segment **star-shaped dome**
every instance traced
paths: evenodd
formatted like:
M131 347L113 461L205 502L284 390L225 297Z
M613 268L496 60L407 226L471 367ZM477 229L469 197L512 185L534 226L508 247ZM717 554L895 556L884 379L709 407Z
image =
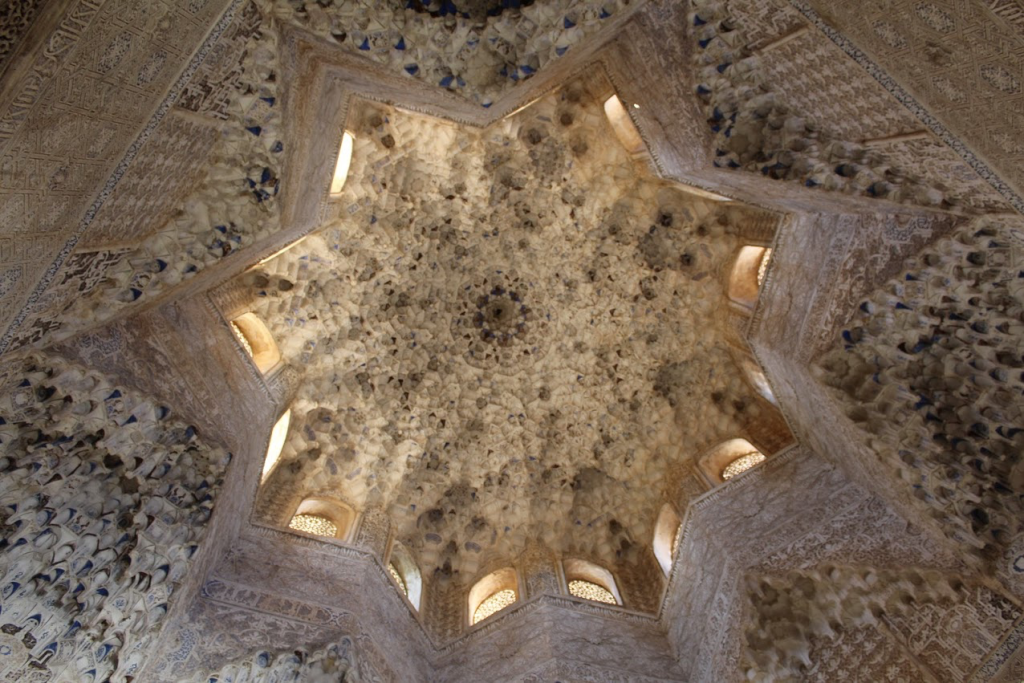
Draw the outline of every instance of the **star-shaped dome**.
M328 198L341 212L295 246L240 278L256 299L251 311L264 321L285 356L302 373L291 407L291 428L279 461L260 488L259 515L267 521L285 522L304 498L334 496L357 510L382 507L424 574L470 581L484 568L510 562L536 540L561 556L580 556L609 567L634 566L650 545L658 512L698 453L731 438L750 436L749 426L774 408L754 387L736 358L743 357L729 319L729 274L743 242L743 224L756 222L762 211L659 179L646 153L630 155L612 123L633 132L621 105L601 71L565 84L523 109L480 128L364 100L351 102L344 126L354 145L343 192Z
M1019 680L1024 587L1022 369L1024 254L1021 187L1019 14L1010 3L862 2L731 0L115 0L99 3L12 2L0 46L0 148L0 522L0 676L8 680L657 680Z

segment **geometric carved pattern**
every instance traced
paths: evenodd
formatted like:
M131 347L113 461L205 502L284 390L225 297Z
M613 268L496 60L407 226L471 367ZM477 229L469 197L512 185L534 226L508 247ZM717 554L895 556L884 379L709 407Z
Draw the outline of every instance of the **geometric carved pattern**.
M1003 179L1020 192L1024 186L1024 95L1020 83L1024 68L1024 24L1020 3L1003 0L972 2L897 0L886 2L839 3L810 0L809 4L831 25L869 55L938 119L993 165Z
M275 230L265 224L276 219L275 200L279 182L270 158L284 149L275 131L276 110L272 76L255 74L251 67L247 71L258 82L247 85L245 90L262 95L236 108L236 122L217 140L216 129L186 112L174 112L162 130L156 130L152 145L146 145L138 169L128 165L123 190L114 196L105 216L101 213L95 237L85 236L92 244L111 240L136 242L143 238L135 253L102 279L99 286L60 315L64 338L83 325L110 316L114 311L159 288L169 287L198 272L210 257L223 258L249 242ZM252 177L227 181L231 189L211 188L198 171L214 140L222 151L216 155L219 163L237 170L238 158ZM135 38L110 42L101 68L112 72L125 69L122 62L130 57ZM140 83L149 84L165 70L149 58L139 76ZM203 13L208 3L196 2L190 11ZM181 202L188 192L197 188L188 202ZM217 27L227 26L227 15ZM214 174L220 173L220 166L214 163ZM135 220L125 221L124 216L131 215ZM207 45L216 44L215 36ZM167 225L160 224L173 217Z
M913 168L926 179L927 184L952 188L949 193L964 208L975 211L996 212L1011 210L1005 199L962 158L935 136L889 142L877 147L896 165L902 168Z
M379 508L369 508L364 511L361 518L355 544L369 550L379 559L383 560L389 538L391 526L389 515Z
M87 294L108 275L109 270L121 262L127 252L123 249L106 250L73 253L65 261L47 290L31 307L25 319L13 337L8 349L12 350L36 344L61 328L61 313L79 298Z
M851 311L855 310L873 282L889 279L902 271L902 259L917 253L931 241L947 233L958 224L956 217L944 214L925 216L892 214L886 215L841 216L828 219L840 227L827 247L823 248L805 233L795 231L791 233L791 248L817 248L821 265L820 274L831 273L808 295L811 301L807 321L802 325L801 338L795 345L794 354L801 362L807 362L833 346ZM881 254L893 255L883 261Z
M985 0L985 2L993 13L1008 23L1012 25L1024 36L1024 4L1019 0Z
M164 226L180 203L203 179L207 156L218 135L216 127L172 112L166 117L141 149L139 155L117 185L111 197L104 203L79 243L78 248L139 242Z
M833 683L855 672L860 677L854 680L870 681L874 683L908 683L921 680L921 671L895 642L879 630L868 626L836 630L835 637L814 636L809 639L810 648L809 657L812 664L805 674L807 683Z
M523 577L526 588L527 597L532 597L543 593L556 594L560 593L560 584L557 572L557 559L552 551L540 543L531 543L520 556L516 565Z
M182 109L223 120L228 120L228 108L231 101L242 89L242 59L245 54L247 44L262 27L262 17L255 3L247 0L237 13L232 23L211 50L183 91L176 104Z
M1 74L8 60L31 25L44 1L40 0L8 0L4 5L3 10L0 14L0 72Z
M812 116L821 128L840 140L857 141L913 132L922 129L922 124L861 67L844 55L840 49L817 31L809 31L794 39L764 52L760 59L766 77L784 95L788 105L805 116Z
M656 612L662 597L662 592L665 581L664 573L654 554L653 549L649 546L637 553L637 559L634 565L621 564L617 576L624 603L631 609L638 611Z
M921 620L919 614L935 614L939 620L959 623L972 610L959 608L974 594L956 577L917 569L878 570L868 567L826 566L806 571L793 571L781 576L746 576L747 594L751 602L744 652L745 670L759 680L789 680L813 664L808 654L816 637L831 640L850 629L878 626L879 621ZM976 636L969 621L958 628L951 628L949 622L942 625L943 635L951 634L955 642L960 636L976 656L967 658L967 671L972 670L997 641L980 643L980 648L972 648ZM1003 622L993 626L1001 636L1021 613L1014 609L1002 609ZM954 656L943 653L946 659L933 670L953 673L962 671L961 666L951 666L949 660ZM859 680L887 680L877 674ZM994 604L1013 606L1004 599L1000 598ZM890 668L891 662L879 662L880 669ZM914 653L919 656L928 649L918 647ZM933 632L924 628L926 643Z
M922 604L907 613L887 615L886 620L895 636L900 639L913 654L932 671L941 672L951 680L967 680L973 670L977 668L1021 616L1021 611L1013 602L985 587L977 586L971 589L964 602L944 608L936 604Z
M728 4L730 12L735 16L742 17L748 46L751 50L756 51L777 40L792 33L806 25L805 19L785 0L730 0Z
M148 3L116 3L97 0L72 0L48 37L26 55L17 72L8 73L7 99L0 109L0 231L11 243L0 243L0 274L20 265L19 281L5 290L0 306L0 327L5 326L57 253L78 228L87 206L166 92L183 64L226 4L226 0L203 0L185 4L158 0Z

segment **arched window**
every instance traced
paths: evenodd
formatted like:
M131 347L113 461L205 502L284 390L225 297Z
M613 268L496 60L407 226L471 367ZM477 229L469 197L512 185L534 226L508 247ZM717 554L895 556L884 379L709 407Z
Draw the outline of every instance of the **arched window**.
M747 308L753 309L756 303L760 287L763 282L771 254L771 249L759 246L744 246L739 250L732 269L729 280L729 297L735 302Z
M290 410L287 410L279 419L273 428L270 439L265 459L261 477L261 482L266 480L279 459L287 438L290 422Z
M765 456L758 451L755 450L735 459L726 466L721 475L723 480L727 480L759 464L765 460Z
M670 573L675 554L678 533L681 522L679 517L675 510L670 504L666 503L661 509L656 523L653 543L655 556L667 577Z
M262 373L266 374L276 366L281 360L281 353L269 330L260 318L252 313L246 313L231 321L230 325L237 339Z
M347 505L334 499L318 497L305 499L298 507L289 524L290 529L317 536L342 539L347 538L355 520L355 511Z
M422 578L418 567L405 547L400 543L396 541L392 546L388 567L389 573L401 591L408 599L415 609L419 611L422 591Z
M579 559L569 559L562 562L570 594L584 599L616 605L621 605L622 601L614 578L610 571L593 563Z
M513 604L518 599L518 580L515 570L511 568L505 568L492 573L480 580L474 585L469 594L469 608L470 624L474 625Z
M737 437L720 445L701 458L701 467L713 482L721 483L746 471L764 461L767 458L748 441Z
M338 530L337 526L327 518L321 516L309 514L296 514L289 523L289 528L313 535L328 537L336 537Z
M604 110L616 136L629 154L634 155L642 153L644 149L643 141L623 102L614 94L605 101Z
M568 583L569 591L571 595L584 599L608 604L617 605L618 603L614 595L603 587L595 583L580 579L574 579Z
M332 195L340 194L344 187L348 174L353 150L354 138L350 132L346 131L343 134L330 191Z

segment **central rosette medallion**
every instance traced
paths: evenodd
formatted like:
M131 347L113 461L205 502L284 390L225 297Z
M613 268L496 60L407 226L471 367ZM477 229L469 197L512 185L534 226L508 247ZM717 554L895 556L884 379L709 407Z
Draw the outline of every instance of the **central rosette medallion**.
M452 336L467 363L479 367L528 363L536 360L544 355L543 341L544 333L551 326L551 314L536 307L540 298L534 284L521 278L514 272L495 269L467 281L460 289L456 311L451 323Z

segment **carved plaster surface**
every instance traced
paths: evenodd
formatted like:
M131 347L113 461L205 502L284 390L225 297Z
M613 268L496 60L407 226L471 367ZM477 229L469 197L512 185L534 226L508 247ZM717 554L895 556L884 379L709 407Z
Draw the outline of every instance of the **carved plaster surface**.
M15 680L437 680L708 681L765 680L1020 681L1023 658L1024 533L1019 530L1021 318L1018 172L1020 3L874 2L858 8L782 0L663 2L253 2L10 2L0 26L0 352L49 347L48 355L4 356L0 489L7 521L0 546L0 668ZM305 496L333 498L352 507L353 526L339 539L282 529ZM626 604L608 606L565 595L565 558L606 566ZM468 589L477 577L511 568L518 601L479 624L469 624ZM722 440L742 436L769 454L768 461L720 485L702 455ZM284 360L262 371L228 326L241 313L262 317ZM761 282L746 305L728 293L736 252L744 244L773 249ZM413 559L425 589L417 609L388 572L398 542ZM666 572L653 553L654 524L664 509L683 519ZM280 462L264 484L260 477L273 423L289 407L294 421ZM328 194L343 130L355 135L353 164L343 193ZM617 122L637 131L627 153L602 109L614 92L625 106ZM220 445L237 454L226 473Z
M935 2L866 3L855 12L848 8L817 2L793 2L794 6L840 32L841 36L867 53L883 67L887 75L913 94L928 111L996 168L1003 180L1021 191L1022 122L1016 111L1021 100L1020 68L1024 47L1024 34L1021 30L1019 3L997 0L959 5Z
M7 99L0 116L0 159L5 170L0 188L5 283L0 291L0 319L5 327L26 314L18 312L42 276L48 285L93 216L87 209L144 124L151 117L187 59L228 4L222 0L193 3L185 8L161 2L147 8L85 0L66 4L65 14L53 17L52 33L15 70L6 72L2 90ZM2 346L9 346L9 331ZM31 242L22 238L32 234Z
M604 120L600 84L575 83L499 124L478 132L368 104L350 113L347 126L356 136L351 185L338 200L346 216L246 277L257 297L254 309L282 342L285 358L305 368L306 377L293 405L293 427L280 464L264 487L292 491L288 506L327 486L353 505L385 505L404 544L416 553L422 570L472 577L491 554L514 556L532 536L553 547L611 562L634 561L630 546L646 547L657 511L649 494L683 458L677 446L685 439L692 454L740 433L737 422L767 410L714 341L715 327L699 322L726 301L718 273L740 242L734 234L747 219L743 206L722 207L646 177L628 158ZM645 502L633 510L637 493Z
M857 316L843 333L843 345L821 360L822 376L827 385L845 394L841 399L848 417L863 430L866 444L889 466L907 472L900 478L912 485L917 504L928 507L937 523L969 553L985 561L996 561L1020 533L1018 499L1014 491L1024 433L1024 418L1020 411L1022 321L1019 294L1023 290L1024 236L1016 221L978 220L932 245L908 265L905 273L865 299ZM893 434L877 438L899 414Z
M0 439L3 473L4 537L0 545L3 675L10 680L121 680L135 675L143 665L178 585L185 580L202 540L230 455L199 440L194 428L177 421L166 406L118 387L101 375L56 358L27 356L4 366L0 407Z

